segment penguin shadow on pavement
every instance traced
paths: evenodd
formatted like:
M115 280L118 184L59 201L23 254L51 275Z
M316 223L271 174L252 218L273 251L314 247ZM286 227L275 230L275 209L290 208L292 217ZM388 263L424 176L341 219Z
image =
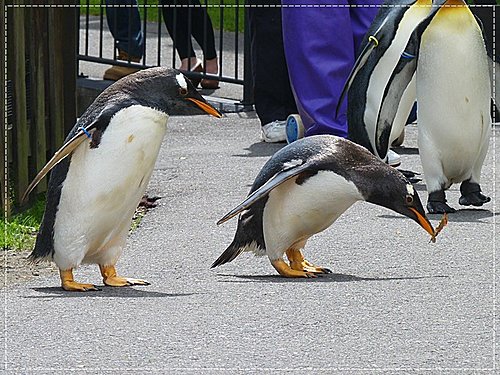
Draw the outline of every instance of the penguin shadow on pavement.
M248 153L232 155L239 157L258 157L271 156L275 154L278 150L286 146L286 143L271 143L259 142L251 145L247 148L243 149Z
M354 275L337 273L331 273L329 274L321 274L314 278L286 278L279 275L242 275L220 274L216 275L219 277L224 277L225 279L217 281L228 283L237 283L256 282L275 283L322 282L331 282L335 283L348 282L371 281L386 281L409 280L415 280L435 278L448 278L449 276L442 275L422 276L400 277L362 277Z
M448 222L474 222L483 223L482 219L490 218L499 215L499 213L490 211L491 210L476 208L457 208L455 205L456 212L448 214ZM440 220L443 215L441 214L428 214L432 220Z
M198 293L165 293L130 287L122 287L118 288L114 287L109 287L97 285L99 289L98 291L77 292L68 292L59 287L42 287L32 288L33 291L44 294L45 295L30 296L24 297L29 299L48 298L81 298L79 297L88 298L159 298L182 297L187 297Z

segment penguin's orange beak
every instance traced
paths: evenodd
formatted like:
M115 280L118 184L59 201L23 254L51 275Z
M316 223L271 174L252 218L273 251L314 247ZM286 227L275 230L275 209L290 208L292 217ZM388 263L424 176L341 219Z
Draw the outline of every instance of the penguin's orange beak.
M408 207L416 216L419 224L421 225L423 229L427 231L430 235L434 237L435 233L435 232L429 220L424 216L416 209L412 207Z
M222 117L222 115L219 111L209 104L207 103L194 98L185 98L188 100L196 104L196 105L207 113L215 117L220 118Z

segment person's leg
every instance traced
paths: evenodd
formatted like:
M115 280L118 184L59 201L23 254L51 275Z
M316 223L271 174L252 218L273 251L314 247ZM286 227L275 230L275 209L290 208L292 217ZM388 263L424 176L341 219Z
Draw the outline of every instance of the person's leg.
M181 65L178 69L185 70L192 70L198 63L195 52L192 46L190 30L189 29L189 18L194 8L189 9L185 6L193 3L188 0L161 0L161 4L165 5L162 9L163 18L168 32L173 41L176 50L181 61Z
M192 19L191 24L191 34L203 50L204 60L204 70L210 74L218 74L218 65L217 54L215 46L215 40L213 26L210 18L205 7L196 7L191 10L191 15ZM215 89L219 87L219 81L214 79L202 79L201 84L203 88L210 89ZM200 0L191 0L192 4L200 6Z
M136 0L106 0L106 15L109 29L115 40L115 46L118 51L117 59L136 63L140 62L144 52L144 40L139 13ZM123 66L113 65L104 72L103 79L115 81L123 77L138 71L136 68ZM113 7L113 5L128 5L128 7Z
M106 15L109 29L115 40L115 45L118 50L125 52L131 57L133 57L139 60L143 55L144 40L141 28L141 22L136 0L106 0ZM129 5L129 7L113 7L113 5Z
M191 24L191 33L194 38L201 47L203 51L206 60L212 60L217 58L217 55L215 45L215 40L212 22L207 12L206 8L200 7L196 7L191 10L192 21ZM192 0L191 3L199 6L200 4L199 0Z
M282 8L284 44L290 78L298 109L306 131L306 136L318 134L331 134L347 138L346 105L344 101L339 117L335 119L335 110L342 89L354 62L354 50L349 8L341 7L322 8L313 6L305 8ZM331 4L329 0L310 0L302 3L321 4ZM283 0L284 5L293 5L295 1L289 0ZM338 4L348 4L343 0Z
M262 125L278 120L285 120L289 114L296 112L295 101L291 90L284 52L281 22L281 11L280 7L258 8L249 8L249 20L251 43L251 57L254 86L254 98L256 110ZM259 4L263 1L250 0L247 4ZM281 1L270 2L279 6Z
M496 0L474 0L471 9L472 13L480 19L483 27L484 33L485 42L489 55L493 57L493 33L494 9L496 4ZM500 57L499 59L500 51L499 44L496 44L495 53L496 51L496 56L494 56L495 61L500 62ZM498 41L498 31L495 35ZM475 7L474 5L482 5L479 7Z

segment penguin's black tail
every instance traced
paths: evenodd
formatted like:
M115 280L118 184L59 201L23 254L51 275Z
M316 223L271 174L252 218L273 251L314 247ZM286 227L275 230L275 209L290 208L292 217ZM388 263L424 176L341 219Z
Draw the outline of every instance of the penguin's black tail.
M50 261L52 258L52 253L43 251L42 253L39 249L39 248L35 247L35 248L31 253L26 259L30 264L37 264L43 261Z
M215 261L210 268L214 268L218 266L232 261L239 255L244 251L247 246L242 246L236 242L236 238L233 241L228 247Z
M37 236L35 245L33 250L29 256L27 257L27 261L33 264L39 263L41 261L50 261L53 257L54 253L53 240L53 231L46 232L45 229L46 227L43 221Z

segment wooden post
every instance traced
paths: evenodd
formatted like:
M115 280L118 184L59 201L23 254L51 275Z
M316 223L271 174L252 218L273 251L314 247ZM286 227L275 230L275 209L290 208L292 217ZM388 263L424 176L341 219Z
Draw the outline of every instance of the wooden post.
M63 30L61 27L62 19L61 8L48 8L48 41L49 57L48 55L50 91L49 95L50 121L50 148L53 153L62 145L65 137L64 127L64 111L63 106L65 93L64 90L64 83L61 77L64 71L64 62L60 51L62 51L64 46ZM55 4L55 0L52 0L48 3Z
M51 148L54 153L63 143L64 139L69 131L74 125L76 118L76 99L77 55L77 31L79 26L77 17L78 11L76 7L68 8L54 8L49 8L48 42L49 46L49 80L51 84L50 95L50 112L52 131L52 137ZM60 4L59 0L51 0L50 4ZM78 1L73 0L66 3L78 4ZM64 34L64 38L60 37Z
M12 8L13 19L12 32L8 36L11 43L9 47L9 52L13 66L8 69L12 72L13 82L13 93L15 104L14 140L15 144L15 162L14 164L16 181L15 192L17 199L21 197L28 185L29 181L28 167L29 149L30 144L29 139L29 131L27 122L26 81L25 46L25 21L24 23L25 11L23 8Z
M32 154L34 158L33 169L33 174L29 177L32 178L44 166L47 160L46 123L46 88L45 61L47 57L47 9L41 8L31 8L29 11L31 21L30 30L30 38L29 42L30 50L31 92L32 90L31 101L32 114L31 121L33 125L32 140L31 144L34 150ZM47 185L47 179L43 179L36 188L36 192L39 193L46 191Z
M1 123L0 130L1 131L0 138L0 206L2 211L0 216L8 217L10 214L10 204L8 195L8 169L6 148L7 146L7 124L6 101L6 87L7 83L5 79L5 54L6 40L5 29L6 19L7 15L5 11L5 4L3 1L0 5L0 43L1 43L0 47L3 51L2 56L0 59L0 80L1 84L0 93L0 119Z
M65 36L61 51L60 51L64 65L64 72L62 77L65 93L64 100L64 135L66 136L73 127L76 121L77 111L76 99L77 95L77 65L79 21L79 13L78 8L74 7L62 9L61 27ZM78 0L67 1L64 3L75 4L79 4Z

